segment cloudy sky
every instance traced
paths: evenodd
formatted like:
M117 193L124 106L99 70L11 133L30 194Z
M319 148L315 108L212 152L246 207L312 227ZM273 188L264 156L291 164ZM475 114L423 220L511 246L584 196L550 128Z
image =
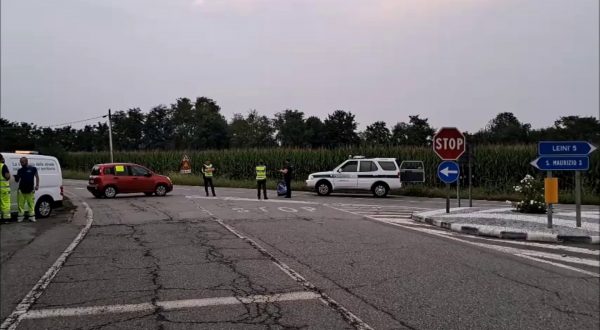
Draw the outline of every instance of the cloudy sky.
M499 112L509 111L535 127L549 126L561 115L599 116L599 0L54 0L1 0L1 116L10 120L49 125L102 115L109 108L116 110L139 107L146 111L157 104L170 104L180 97L206 96L215 99L228 119L235 113L245 113L251 108L269 116L290 107L323 118L338 108L355 113L361 128L379 119L392 125L415 113L428 118L434 127L453 126L469 131L480 129Z

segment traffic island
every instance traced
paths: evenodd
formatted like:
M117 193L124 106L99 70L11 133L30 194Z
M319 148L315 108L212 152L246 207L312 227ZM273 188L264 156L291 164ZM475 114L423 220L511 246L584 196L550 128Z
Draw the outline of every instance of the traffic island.
M582 211L582 227L576 227L575 212L558 210L555 214L553 228L547 228L546 214L526 214L515 212L511 207L495 208L464 208L452 208L448 214L445 209L415 213L411 216L414 221L426 223L435 226L466 234L506 239L559 243L564 242L594 244L600 244L600 209Z

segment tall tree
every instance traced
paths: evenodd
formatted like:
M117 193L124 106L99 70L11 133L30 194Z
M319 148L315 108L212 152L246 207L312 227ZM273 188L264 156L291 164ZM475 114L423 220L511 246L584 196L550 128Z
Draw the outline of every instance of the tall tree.
M175 148L175 143L174 139L175 133L175 124L173 118L173 111L165 106L163 104L155 107L147 114L143 129L143 147L147 149L154 149L165 150Z
M305 128L304 113L297 110L286 109L284 112L277 113L275 116L274 125L277 131L276 138L281 146L290 147L299 147L304 146L304 134Z
M435 132L435 131L430 125L427 118L422 118L418 115L409 115L409 123L401 122L397 123L393 128L392 139L393 143L397 145L403 145L426 146L431 145L431 141Z
M270 120L265 116L260 116L256 110L250 110L246 118L240 114L235 114L229 126L230 146L236 148L258 148L271 147L275 145L274 132L274 128Z
M512 112L504 112L499 114L489 122L485 129L475 134L475 138L478 142L491 143L505 143L509 144L518 143L525 143L529 142L529 136L531 125L529 124L522 124Z
M176 149L181 150L190 148L192 144L192 137L194 129L194 112L193 110L194 106L189 98L179 98L176 103L171 105L171 107L173 118L173 124L175 128L174 139Z
M228 147L229 143L228 136L228 127L227 122L220 112L220 108L213 99L203 97L199 97L194 104L192 142L192 147L196 149L220 149Z
M307 118L305 122L304 142L306 147L315 148L319 148L325 146L325 137L324 124L318 117L312 116Z
M142 144L143 130L144 126L145 116L139 108L134 108L127 111L117 111L112 117L113 139L113 145L116 150L139 150Z
M372 145L388 145L391 141L391 135L390 131L387 127L385 122L381 121L377 121L367 127L364 133L364 138L366 143Z
M357 145L360 140L356 130L357 124L355 120L355 117L352 113L341 110L337 110L332 114L328 115L324 122L324 129L328 146L335 147Z

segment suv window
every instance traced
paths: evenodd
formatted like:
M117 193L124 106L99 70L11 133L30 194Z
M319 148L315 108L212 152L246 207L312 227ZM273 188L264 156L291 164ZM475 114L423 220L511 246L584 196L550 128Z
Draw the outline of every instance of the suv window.
M118 176L128 176L129 174L129 166L121 165L115 165L114 170L115 168L115 175Z
M100 167L98 166L94 166L91 171L90 175L91 175L95 176L100 175Z
M115 175L114 167L110 166L106 167L104 167L103 170L103 174L106 175Z
M382 169L386 171L397 171L397 167L395 162L393 161L380 161L378 162Z
M350 161L346 163L341 167L341 172L357 172L358 165L358 161Z
M144 168L137 166L132 166L131 169L131 174L134 176L144 176L150 172Z
M361 161L360 164L360 172L373 172L378 170L377 166L376 165L373 161Z

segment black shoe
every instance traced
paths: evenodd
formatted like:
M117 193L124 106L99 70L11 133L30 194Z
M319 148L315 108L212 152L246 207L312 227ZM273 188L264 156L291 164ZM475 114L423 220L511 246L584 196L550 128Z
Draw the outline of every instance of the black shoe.
M266 197L264 197L264 200L268 200L268 198Z

